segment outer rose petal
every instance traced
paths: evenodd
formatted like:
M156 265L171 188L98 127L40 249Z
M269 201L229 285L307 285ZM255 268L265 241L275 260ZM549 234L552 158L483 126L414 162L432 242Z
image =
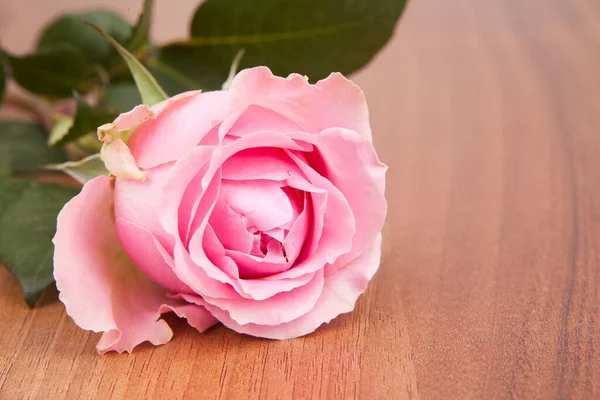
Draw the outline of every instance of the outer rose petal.
M54 262L54 274L60 294L60 300L65 304L67 312L81 328L104 333L97 347L98 351L130 351L145 340L157 345L167 343L172 338L172 331L164 321L159 319L161 306L170 302L163 290L137 269L123 250L116 233L113 214L113 190L110 178L103 176L94 179L85 184L81 193L65 205L58 217L58 229L53 241L55 245Z
M253 104L275 112L289 120L306 131L312 133L318 133L327 128L338 127L350 129L358 132L371 142L371 132L369 124L368 110L364 96L359 87L339 73L333 73L325 79L318 82L314 85L309 84L307 78L297 74L292 74L285 78L274 76L267 67L256 67L241 71L235 76L230 89L231 113L243 111ZM289 124L283 125L281 129L277 129L277 124L271 122L264 129L286 132L290 129ZM260 124L245 122L253 131L260 130ZM242 135L238 126L235 135ZM257 120L246 115L245 120ZM248 112L254 113L257 109L249 109Z
M200 297L186 296L187 300L206 307L219 321L229 328L238 332L271 339L289 339L299 337L311 333L324 323L328 323L340 314L352 311L358 298L366 289L369 282L379 267L381 254L381 233L376 238L366 251L344 266L338 269L336 273L330 276L326 277L322 293L314 308L306 314L289 322L275 325L261 325L250 323L242 325L231 318L228 312L209 304Z
M164 248L151 232L123 218L117 218L115 222L117 233L121 243L126 243L128 246L123 246L125 250L137 267L145 273L151 279L166 289L178 293L184 292L189 293L193 293L193 291L178 279L173 270L173 258Z
M163 191L163 187L173 164L164 164L147 170L147 176L144 182L122 179L116 179L115 183L114 212L117 219L122 218L152 233L169 253L173 255L174 238L164 230L158 219L157 213L158 201ZM124 242L126 248L128 243Z
M132 153L140 167L148 168L177 159L200 142L210 130L224 118L228 110L228 92L215 91L206 93L194 92L180 95L166 101L156 107L159 111L155 118L147 120L134 131L128 143Z
M270 298L260 301L247 299L239 297L236 299L216 299L205 297L206 302L222 310L227 311L230 318L240 324L256 323L266 325L275 325L292 321L305 314L311 310L319 299L323 289L324 282L322 269L315 274L313 279L305 285L299 287L287 292L281 292ZM183 298L187 297L184 293Z

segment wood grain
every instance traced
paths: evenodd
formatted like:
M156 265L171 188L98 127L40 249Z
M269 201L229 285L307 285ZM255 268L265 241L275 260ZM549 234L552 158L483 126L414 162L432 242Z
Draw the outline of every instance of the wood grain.
M25 307L14 278L0 269L0 398L310 398L537 399L600 399L600 4L595 0L413 0L389 47L355 78L368 95L376 143L382 159L390 166L387 194L390 206L381 269L352 314L344 315L307 337L289 341L269 341L238 335L219 326L201 335L174 319L175 340L163 347L142 346L131 355L96 355L94 347L100 335L81 331L69 319L51 291L44 295L49 304L31 311Z

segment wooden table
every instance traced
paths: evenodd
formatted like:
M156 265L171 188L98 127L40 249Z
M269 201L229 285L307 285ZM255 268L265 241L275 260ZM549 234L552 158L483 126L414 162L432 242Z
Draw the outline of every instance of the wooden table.
M426 399L509 398L600 398L600 3L596 0L413 0L390 45L366 70L356 76L370 102L376 144L383 160L390 165L387 196L390 204L381 269L352 314L345 315L307 337L289 341L268 341L240 335L219 326L201 335L174 319L175 338L170 344L156 348L144 344L131 355L97 355L94 347L100 335L78 330L51 292L45 294L47 305L28 311L14 279L0 269L0 398L261 398L422 398Z

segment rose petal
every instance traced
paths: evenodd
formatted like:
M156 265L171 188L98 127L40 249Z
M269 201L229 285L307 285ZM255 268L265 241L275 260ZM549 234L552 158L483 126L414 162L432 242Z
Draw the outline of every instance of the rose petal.
M144 181L146 178L146 172L140 170L127 145L122 140L117 138L112 140L110 143L106 143L101 147L100 156L105 165L107 170L113 175L119 178L126 179L131 179L139 181Z
M283 256L283 255L279 250L279 254L274 254L278 249L274 248L277 247L281 248L281 244L275 240L274 240L269 243L269 251L264 258L233 250L226 250L226 255L230 257L236 264L240 273L240 277L244 279L251 279L269 276L288 270L292 265L292 263L287 261Z
M219 130L222 136L225 134L232 136L242 137L260 131L270 130L282 133L289 132L296 132L304 130L300 126L286 118L286 117L276 112L258 105L251 104L240 112L233 113L225 118Z
M186 319L189 325L201 332L203 332L218 323L218 320L214 317L202 306L190 303L184 300L179 301L172 301L171 304L166 304L160 307L160 311L162 314L173 310L178 317Z
M275 325L292 321L312 310L320 296L322 292L324 283L323 274L322 270L315 274L312 280L305 285L301 286L290 291L277 294L270 298L260 301L241 298L231 299L215 299L204 296L204 300L209 304L222 310L228 313L229 317L233 320L242 325L248 324L271 325ZM194 296L189 298L185 294L182 297L192 301Z
M130 351L145 340L157 345L167 343L172 338L172 331L164 321L159 319L161 305L170 303L164 290L143 274L132 262L121 247L115 228L113 214L113 190L110 178L103 176L94 179L85 184L80 194L67 203L59 215L57 232L53 240L55 246L54 261L54 275L60 293L59 297L65 305L67 312L81 328L104 333L97 347L99 352L114 351Z
M303 173L313 185L325 190L327 193L312 193L313 211L312 231L305 240L305 247L294 267L288 270L266 278L268 280L275 280L285 278L291 278L315 271L323 267L328 263L333 263L336 259L352 250L352 239L355 234L355 221L353 212L343 194L330 182L302 161L292 152L288 151L291 158L296 162ZM307 251L315 250L311 253Z
M223 165L222 170L224 179L235 180L241 180L264 179L280 181L287 179L293 174L300 174L299 170L296 164L292 162L282 149L274 148L254 148L243 150L229 158Z
M335 274L326 277L321 295L311 310L300 317L289 322L273 325L261 325L252 323L241 324L232 318L227 311L211 304L199 297L187 298L195 303L204 306L221 322L226 326L238 332L266 338L283 340L295 338L311 333L321 325L329 322L340 314L352 311L358 298L366 289L369 282L379 267L381 255L381 235L378 235L366 251L342 267L338 268Z
M209 223L222 245L226 248L240 251L246 253L250 252L252 248L254 240L254 235L249 232L246 228L246 218L239 213L233 210L227 202L220 195L209 218Z
M260 147L277 147L296 150L303 150L302 146L280 134L273 132L259 132L251 136L240 139L232 143L219 148L215 148L211 146L200 146L191 150L174 164L164 188L165 195L161 197L159 209L159 219L167 231L173 234L179 234L179 228L181 224L189 223L195 214L192 210L196 207L200 200L203 192L212 180L216 172L229 157L245 149ZM180 210L187 210L180 221ZM207 170L202 169L207 162L211 162ZM187 189L191 186L192 190Z
M333 128L325 130L318 135L300 134L289 134L296 139L305 140L314 144L320 152L303 153L311 166L318 169L343 195L352 209L356 223L356 233L353 238L352 251L343 256L346 262L355 257L365 248L382 229L387 211L387 203L384 195L385 187L385 173L388 167L380 162L372 144L355 132L344 129ZM301 169L306 175L308 170L306 164L299 162ZM333 272L328 268L327 274Z
M231 277L235 279L239 279L239 274L238 267L232 259L226 255L226 252L223 246L218 239L213 229L209 223L203 233L203 234L201 243L199 240L190 240L189 251L192 260L195 260L197 256L199 260L203 260L202 253L205 253L206 257L216 266Z
M116 228L118 236L125 250L136 266L155 282L165 288L178 293L192 293L191 289L180 281L173 271L173 258L164 248L156 238L149 231L122 218L116 218Z
M236 212L244 216L250 225L261 231L276 228L292 220L293 212L288 196L284 192L275 182L267 180L258 180L236 181L223 180L221 184L220 201L224 202Z
M196 210L202 200L203 195L197 195L204 192L225 161L233 155L243 150L260 147L273 147L301 151L312 147L305 144L296 142L277 132L258 132L216 149L208 146L200 146L191 150L174 164L163 188L163 194L159 200L158 215L163 227L177 237L174 254L175 254L176 275L196 292L219 298L232 298L240 296L261 300L305 284L312 278L314 271L300 272L288 278L282 276L279 281L253 280L236 280L212 263L205 254L195 254L195 263L186 249L179 232L179 225L187 222L187 215L194 215L188 246L192 246L191 242L197 240L202 244L202 235L208 221L207 214L192 211L182 214L181 210ZM203 167L209 159L209 169L204 172ZM195 188L195 191L188 191L188 188ZM194 208L188 205L195 204ZM236 292L231 292L232 287Z
M146 181L142 182L128 180L116 179L115 184L115 206L114 210L116 219L121 218L150 232L160 243L172 257L174 244L174 239L171 234L167 233L157 218L158 202L163 192L163 187L170 171L172 164L164 164L145 171L147 175ZM147 245L152 246L150 241Z
M138 105L132 110L128 112L120 114L112 123L102 125L97 130L98 139L104 142L110 142L113 140L118 138L126 141L132 130L148 119L154 117L154 112L146 105Z
M339 127L355 130L370 141L371 133L368 117L368 111L364 96L359 87L339 73L333 73L325 79L318 82L314 85L309 84L307 78L294 73L285 78L274 76L267 67L256 67L240 71L234 79L230 89L230 109L232 113L242 111L251 106L259 106L272 111L301 127L303 131L317 134L326 128ZM290 131L287 127L276 125L274 130L271 124L262 128L284 132ZM251 125L249 132L256 131L260 121L257 116ZM248 109L248 113L257 113L254 109ZM240 135L241 129L237 129L236 135Z
M174 270L178 278L189 286L197 293L216 298L234 298L240 295L228 284L235 280L226 273L217 267L203 254L204 258L201 265L195 263L192 259L188 251L179 240L175 245L174 254L175 266ZM207 272L210 271L210 276Z
M143 168L148 168L178 159L190 149L197 145L201 140L212 128L223 120L228 110L228 93L223 91L214 91L205 93L194 92L190 95L183 96L160 107L160 111L154 119L148 120L137 128L130 138L128 144L139 166Z

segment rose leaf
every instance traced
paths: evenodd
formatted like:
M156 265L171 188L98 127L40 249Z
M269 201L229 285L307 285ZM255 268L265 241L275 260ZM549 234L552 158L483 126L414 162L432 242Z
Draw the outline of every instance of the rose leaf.
M32 307L43 289L53 282L53 246L51 240L55 233L57 216L64 204L77 194L78 190L73 188L52 184L45 184L33 181L24 181L13 179L9 177L0 177L0 248L0 261L16 276L22 288L27 304Z
M10 64L13 78L23 87L31 92L47 96L60 98L70 96L73 90L84 92L89 89L97 77L97 73L77 48L68 44L58 44L52 47L45 47L22 57L8 55L8 60Z
M66 44L74 47L85 57L87 62L109 68L119 61L118 55L114 48L105 40L101 34L88 28L82 21L88 21L98 26L120 43L125 43L131 34L132 30L128 23L119 15L111 11L105 10L96 10L86 12L64 15L55 20L45 28L38 39L37 48L40 50Z
M58 163L65 161L66 159L62 151L48 147L46 141L46 135L43 129L39 125L18 121L2 121L0 124L0 163L4 166L5 172L21 172L33 169L38 166L43 164Z
M226 79L229 67L237 51L244 48L245 54L241 62L241 68L263 65L268 66L276 75L285 76L294 72L306 75L313 80L324 78L332 72L351 73L366 65L390 38L406 4L406 0L359 0L355 1L337 0L261 0L206 0L197 10L192 20L190 41L172 43L162 48L157 60L164 70L176 71L197 85L217 90Z

